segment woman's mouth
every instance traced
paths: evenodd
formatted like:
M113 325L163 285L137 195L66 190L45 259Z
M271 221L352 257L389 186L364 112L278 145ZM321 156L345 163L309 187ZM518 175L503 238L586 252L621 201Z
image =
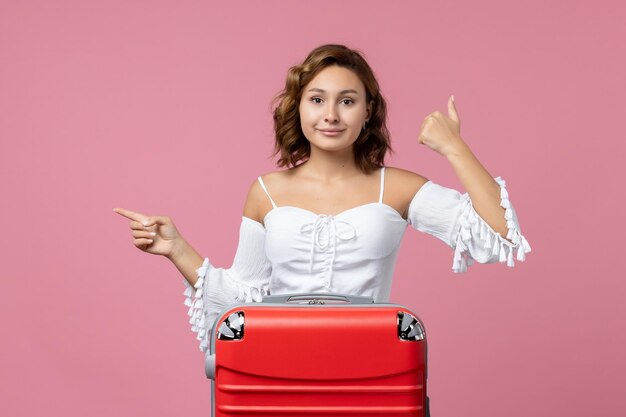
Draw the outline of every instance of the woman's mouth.
M325 130L318 129L323 135L328 136L336 136L342 133L344 131L342 130L333 129Z

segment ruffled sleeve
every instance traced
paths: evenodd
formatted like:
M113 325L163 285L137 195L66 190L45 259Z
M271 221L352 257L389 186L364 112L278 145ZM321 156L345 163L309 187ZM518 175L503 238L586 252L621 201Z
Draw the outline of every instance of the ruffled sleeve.
M514 258L520 261L524 261L527 253L531 252L531 248L528 242L522 234L516 213L508 197L505 181L497 176L496 181L500 187L500 204L505 210L504 216L507 222L508 233L506 239L492 229L476 212L469 197L468 193L462 194L456 190L440 186L428 180L416 194L409 206L408 221L415 229L432 235L443 241L454 250L452 268L454 272L459 273L465 272L474 261L481 263L506 262L509 267L514 267Z
M230 305L240 302L261 302L263 295L269 295L269 281L271 273L271 264L265 254L265 228L259 223L244 216L241 223L238 247L232 266L227 269L213 267L206 257L201 267L196 270L197 280L194 286L190 285L187 280L183 280L186 288L184 292L185 299L184 304L189 307L188 313L192 331L197 334L197 338L200 342L200 350L205 352L208 348L211 331L218 314Z

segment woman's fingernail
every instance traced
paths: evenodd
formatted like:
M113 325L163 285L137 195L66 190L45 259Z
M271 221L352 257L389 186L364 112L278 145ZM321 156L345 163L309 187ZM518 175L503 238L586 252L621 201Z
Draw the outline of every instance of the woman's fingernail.
M150 232L150 235L155 236L156 236L156 233L154 232Z

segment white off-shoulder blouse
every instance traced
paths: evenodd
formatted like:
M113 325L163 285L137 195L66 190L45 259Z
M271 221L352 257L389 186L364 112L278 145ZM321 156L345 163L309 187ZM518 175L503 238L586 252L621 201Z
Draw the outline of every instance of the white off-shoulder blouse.
M508 229L507 240L489 226L476 212L468 195L427 181L411 200L406 220L393 208L383 203L384 185L384 168L382 168L379 201L355 207L335 215L317 214L302 208L287 206L276 206L259 176L259 180L273 207L264 219L264 225L247 217L242 217L238 246L232 266L228 269L212 267L207 257L196 272L198 279L194 286L183 280L186 287L184 293L193 332L197 333L201 351L206 351L209 344L209 334L219 313L230 305L240 302L260 302L264 295L296 293L334 293L370 296L377 302L389 302L393 273L401 241L408 225L443 241L454 250L452 270L461 274L475 261L483 263L505 262L512 267L515 259L523 261L532 248L521 233L516 214L509 200L504 180L499 177L495 178L501 189L501 205L504 209Z

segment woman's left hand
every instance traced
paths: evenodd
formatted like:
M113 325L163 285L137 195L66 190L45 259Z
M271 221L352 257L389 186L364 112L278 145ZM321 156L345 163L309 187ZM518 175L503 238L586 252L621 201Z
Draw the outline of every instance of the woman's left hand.
M448 116L436 111L428 115L421 124L420 131L418 138L419 143L426 145L431 149L446 157L459 151L462 147L466 146L460 135L460 120L457 113L453 96L450 96L448 103Z

